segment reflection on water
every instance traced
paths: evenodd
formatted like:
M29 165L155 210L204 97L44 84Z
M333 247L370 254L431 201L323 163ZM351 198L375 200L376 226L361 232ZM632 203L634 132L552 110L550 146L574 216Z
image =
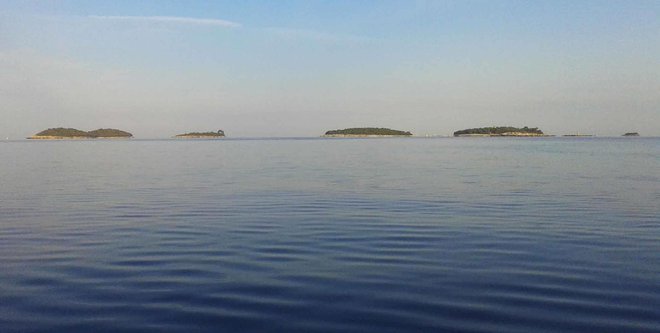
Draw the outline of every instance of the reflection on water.
M268 140L2 142L0 152L0 332L220 332L413 332L417 331L504 332L658 332L660 324L660 139L521 139L485 138L481 139Z

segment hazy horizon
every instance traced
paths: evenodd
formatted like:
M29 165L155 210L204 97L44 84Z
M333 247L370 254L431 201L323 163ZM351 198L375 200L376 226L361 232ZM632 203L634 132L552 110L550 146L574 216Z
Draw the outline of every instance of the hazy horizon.
M410 131L416 135L449 135L459 129L488 126L531 126L556 135L581 133L615 137L627 132L638 132L643 136L660 136L660 1L579 1L376 1L370 2L334 1L222 2L200 3L176 2L2 1L0 9L0 137L25 138L49 127L71 127L86 130L111 127L129 131L139 138L160 138L186 132L223 130L231 137L275 137L318 136L328 130L352 127L385 127Z

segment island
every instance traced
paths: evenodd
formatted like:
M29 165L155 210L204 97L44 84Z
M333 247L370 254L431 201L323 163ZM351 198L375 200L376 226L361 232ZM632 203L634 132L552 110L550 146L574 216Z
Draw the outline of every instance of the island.
M639 133L635 132L630 132L623 134L623 136L628 137L633 137L640 136Z
M49 128L38 133L26 139L43 139L47 140L52 139L89 139L93 137L87 132L72 128Z
M219 130L216 132L193 132L182 134L176 135L175 138L190 138L194 139L205 138L224 138L225 134L223 130Z
M108 128L109 129L99 129L87 132L90 135L95 138L130 138L134 136L131 133L124 131L116 129L112 129Z
M50 128L27 138L28 139L54 140L63 139L85 139L108 138L131 138L133 134L121 130L113 129L100 129L88 132L72 128Z
M355 137L359 138L372 137L405 137L412 136L412 132L406 131L396 130L385 128L364 127L366 128L350 128L338 130L331 130L326 132L322 137Z
M500 127L487 127L466 129L457 131L452 134L456 137L535 137L550 136L544 134L539 128L530 128L526 126L522 128L518 128L509 126L502 126Z

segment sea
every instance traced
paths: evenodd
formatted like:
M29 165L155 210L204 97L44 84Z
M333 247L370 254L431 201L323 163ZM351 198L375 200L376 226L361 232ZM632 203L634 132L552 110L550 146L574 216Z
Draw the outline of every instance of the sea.
M294 138L283 139L0 141L0 332L500 332L660 332L660 138L557 137L553 138L412 138L354 139Z

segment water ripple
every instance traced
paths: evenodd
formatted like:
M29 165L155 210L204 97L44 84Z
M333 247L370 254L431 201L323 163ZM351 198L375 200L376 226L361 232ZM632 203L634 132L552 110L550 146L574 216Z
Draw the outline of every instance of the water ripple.
M660 225L658 204L658 146L639 141L501 140L410 140L304 140L148 141L42 144L8 143L0 148L0 169L4 174L0 203L0 332L493 332L660 332Z

